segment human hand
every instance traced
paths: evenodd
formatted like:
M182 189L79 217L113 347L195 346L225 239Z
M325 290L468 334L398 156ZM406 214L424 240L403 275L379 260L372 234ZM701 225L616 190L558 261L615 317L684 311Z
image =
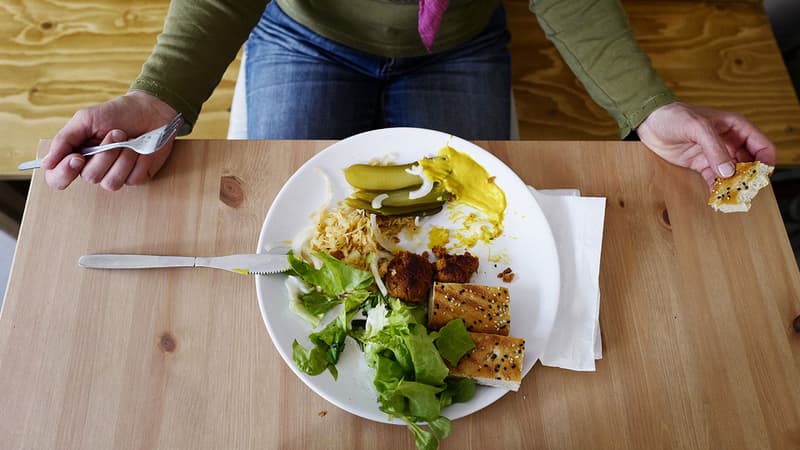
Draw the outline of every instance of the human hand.
M174 138L170 139L162 149L150 155L140 155L130 149L114 149L86 158L74 152L78 147L124 141L159 127L170 121L177 113L172 107L154 96L141 92L132 92L115 99L78 111L53 138L49 150L42 163L48 185L57 189L65 189L80 175L85 181L96 184L110 191L116 191L126 184L131 185L141 184L152 178L163 165L171 151Z
M733 175L736 162L760 161L771 166L775 165L776 149L766 136L740 114L676 102L661 107L652 112L637 130L640 140L655 153L665 160L676 165L692 169L700 173L711 187L717 177L727 178Z

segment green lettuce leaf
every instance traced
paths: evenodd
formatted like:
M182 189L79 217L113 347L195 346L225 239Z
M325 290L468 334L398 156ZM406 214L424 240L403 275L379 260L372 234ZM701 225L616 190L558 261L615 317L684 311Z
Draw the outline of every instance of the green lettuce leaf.
M462 403L467 402L473 398L476 390L476 384L475 380L469 378L453 377L449 377L445 380L447 387L443 393L450 397L453 403Z
M452 424L450 420L444 416L440 416L440 417L428 422L428 425L435 436L439 439L443 439L448 437L450 433L452 428Z
M433 342L432 338L427 332L426 328L422 325L418 323L409 324L409 333L403 337L410 354L414 367L414 380L419 382L437 386L443 385L445 379L449 372Z
M471 338L462 319L453 319L440 329L435 339L435 344L443 358L447 360L451 365L456 366L462 357L471 350L475 348L475 344Z
M341 302L341 300L336 297L332 297L324 293L317 291L313 291L308 293L299 295L298 298L304 307L306 311L315 317L322 318L326 312Z
M332 297L337 297L345 293L367 288L375 281L371 273L348 265L325 253L315 253L314 255L322 264L319 269L294 256L291 251L287 256L292 272L309 284L314 286L322 292Z
M407 419L406 420L407 426L414 436L416 447L417 445L418 450L436 450L438 447L438 438L431 432L424 429L412 421Z
M420 420L431 421L439 417L441 407L437 396L444 388L423 383L411 381L400 381L394 389L394 393L401 395L407 399L408 409L407 415L416 418Z
M321 331L310 334L309 339L314 346L309 352L300 344L295 341L293 345L293 361L305 362L303 366L296 364L299 369L311 375L320 374L318 357L323 354L325 365L335 380L339 376L336 367L340 356L345 347L345 340L349 333L349 324L352 317L372 294L368 291L360 290L350 294L343 300L345 307L341 313L324 327ZM314 358L313 363L306 363L310 358ZM308 372L306 368L314 371L315 373Z
M312 375L317 375L321 373L327 368L328 364L324 351L322 351L318 348L315 347L308 351L300 344L295 339L292 346L293 352L292 358L296 367L305 373Z
M287 258L291 268L291 274L286 283L291 301L290 306L291 310L307 321L314 328L318 327L326 313L335 306L345 301L350 302L344 309L351 311L359 307L369 294L368 288L373 284L374 279L371 273L350 266L324 253L318 253L314 255L321 261L321 268L317 269L289 252ZM357 297L351 298L356 292L360 292Z

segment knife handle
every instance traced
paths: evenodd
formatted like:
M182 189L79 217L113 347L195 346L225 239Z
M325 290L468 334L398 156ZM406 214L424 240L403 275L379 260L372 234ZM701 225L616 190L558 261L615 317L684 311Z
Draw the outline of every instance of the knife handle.
M84 268L95 269L137 269L160 268L195 267L195 257L143 255L105 254L97 254L93 255L87 255L79 257L79 265Z

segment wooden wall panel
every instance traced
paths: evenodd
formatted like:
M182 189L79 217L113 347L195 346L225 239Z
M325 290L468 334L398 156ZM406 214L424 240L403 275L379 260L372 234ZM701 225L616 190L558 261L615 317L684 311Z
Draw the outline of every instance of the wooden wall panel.
M124 93L150 51L163 22L168 2L164 0L105 0L83 1L49 0L0 0L0 127L5 137L0 143L0 177L28 177L27 173L16 173L16 164L33 157L38 139L51 137L77 109ZM778 144L780 165L800 165L800 109L765 14L758 2L720 2L624 0L639 40L668 84L685 100L702 105L735 110L745 114ZM544 36L533 15L527 11L527 0L507 0L514 58L514 88L522 139L617 139L616 125L606 112L594 104ZM211 99L206 103L192 138L225 138L231 100L239 59L230 67Z
M759 4L744 2L715 3L686 1L657 1L630 0L623 2L639 41L666 82L678 96L690 103L740 112L762 129L778 146L779 165L800 165L800 107L765 13ZM520 134L522 139L618 139L618 131L615 123L607 113L592 102L581 85L563 62L554 47L547 41L532 14L527 13L527 0L507 1L512 40L514 90L520 124Z
M0 142L0 177L30 177L29 173L16 173L16 164L34 157L39 138L52 137L77 109L94 104L125 93L156 41L157 34L161 31L168 4L167 0L106 0L84 1L50 0L1 0L0 5L0 128L5 136ZM227 130L228 112L238 69L238 60L230 67L211 99L207 102L192 136L198 138L224 138Z

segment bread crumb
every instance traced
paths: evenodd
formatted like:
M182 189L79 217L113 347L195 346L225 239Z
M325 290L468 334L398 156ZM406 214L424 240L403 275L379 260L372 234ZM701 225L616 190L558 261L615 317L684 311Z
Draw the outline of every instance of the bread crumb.
M501 278L504 282L509 283L514 279L515 275L510 267L508 267L501 272L497 274L497 278Z
M323 410L322 410L317 413L317 415L320 417L325 417L327 415L327 411Z

